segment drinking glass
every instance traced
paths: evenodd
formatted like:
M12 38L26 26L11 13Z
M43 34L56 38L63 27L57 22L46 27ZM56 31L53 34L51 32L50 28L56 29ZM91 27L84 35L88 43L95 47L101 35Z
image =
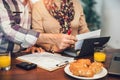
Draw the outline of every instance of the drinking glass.
M10 70L11 62L11 57L10 52L0 52L0 70L6 70L4 71Z
M106 58L106 52L105 54L104 49L100 48L99 48L95 50L94 55L94 61L101 62L105 62Z

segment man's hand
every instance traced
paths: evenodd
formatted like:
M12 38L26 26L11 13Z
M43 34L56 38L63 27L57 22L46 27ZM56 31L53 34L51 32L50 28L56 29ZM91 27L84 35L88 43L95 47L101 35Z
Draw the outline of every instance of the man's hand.
M45 52L45 50L39 47L36 47L35 46L31 47L26 49L27 50L21 51L27 53L31 53L40 52L38 53L42 52Z

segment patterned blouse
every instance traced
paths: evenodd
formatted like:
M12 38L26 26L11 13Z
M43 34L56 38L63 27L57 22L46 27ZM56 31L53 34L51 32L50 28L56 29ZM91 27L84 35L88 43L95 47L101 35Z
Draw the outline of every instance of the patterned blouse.
M75 14L72 0L61 0L60 3L60 10L58 7L55 3L54 1L50 6L49 4L50 9L47 9L52 16L57 20L58 20L59 24L61 25L60 32L61 33L68 33L71 29L70 25L71 27L70 23L74 18L74 14ZM45 4L45 6L48 6L48 4Z

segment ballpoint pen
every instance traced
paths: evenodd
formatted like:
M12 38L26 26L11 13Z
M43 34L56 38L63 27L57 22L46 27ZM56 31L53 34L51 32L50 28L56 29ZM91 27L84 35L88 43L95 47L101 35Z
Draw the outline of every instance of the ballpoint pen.
M69 36L71 34L72 30L73 29L69 29L67 33Z
M65 61L55 65L58 67L62 67L70 63L68 62L70 61Z

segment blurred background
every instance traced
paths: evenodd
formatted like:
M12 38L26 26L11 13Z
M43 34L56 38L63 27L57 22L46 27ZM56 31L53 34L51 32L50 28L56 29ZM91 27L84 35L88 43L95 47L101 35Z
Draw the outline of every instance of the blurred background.
M120 49L120 30L119 32L120 28L120 8L119 10L120 6L120 0L80 0L82 3L84 9L85 17L86 15L86 20L88 24L88 26L91 31L94 30L99 29L103 30L101 32L101 36L111 36L111 38L109 42L108 41L108 46L112 48L119 49Z
M111 36L109 43L108 41L108 46L111 48L120 49L120 30L119 32L120 28L120 8L119 10L120 6L120 0L80 0L83 7L84 12L86 17L86 21L90 30L92 31L94 30L101 29L101 36ZM32 0L33 4L34 3L39 0Z

